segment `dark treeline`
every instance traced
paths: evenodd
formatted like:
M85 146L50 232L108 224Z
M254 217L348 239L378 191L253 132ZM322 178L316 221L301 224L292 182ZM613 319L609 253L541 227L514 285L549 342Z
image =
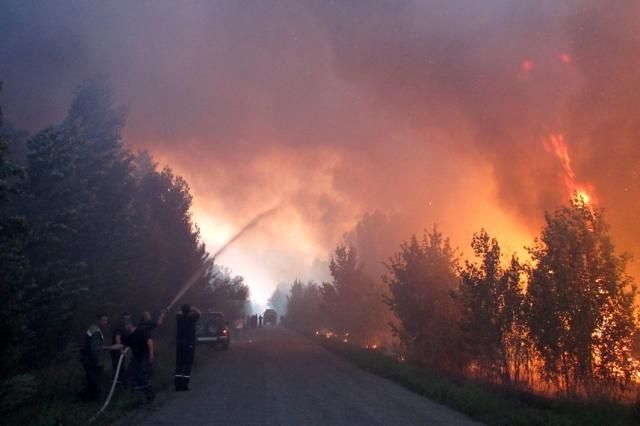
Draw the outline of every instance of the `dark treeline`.
M634 303L638 291L625 271L628 256L616 254L602 212L576 196L569 205L546 215L546 225L528 250L531 259L525 262L514 256L505 258L496 239L483 230L473 236L472 247L476 259L463 261L459 253L437 229L403 243L385 264L387 270L379 280L385 284L381 289L363 271L354 248L340 243L331 260L332 283L321 284L294 282L288 301L287 324L306 332L327 329L342 339L349 333L349 340L366 346L390 327L397 340L392 349L401 358L447 375L464 376L531 390L551 392L570 397L621 398L636 390L639 380L638 313ZM382 325L385 314L375 300L384 300L394 319Z
M158 311L165 307L189 277L200 268L208 256L190 212L192 200L187 182L167 167L160 169L147 152L133 153L123 146L121 133L125 124L126 110L114 105L111 90L105 81L98 79L80 84L64 120L29 137L20 132L5 130L0 147L0 276L3 305L1 322L0 373L3 378L38 369L71 345L98 312L108 313L112 319L126 310L137 316L143 310ZM203 277L186 297L197 298L199 307L225 309L230 317L241 311L248 296L248 288L240 278L218 271Z

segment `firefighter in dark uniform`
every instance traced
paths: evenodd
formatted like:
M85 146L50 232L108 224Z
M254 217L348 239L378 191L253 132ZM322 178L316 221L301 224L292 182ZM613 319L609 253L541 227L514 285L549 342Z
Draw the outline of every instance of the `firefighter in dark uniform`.
M199 310L185 303L181 308L181 312L176 315L177 326L176 347L175 387L176 391L185 391L189 390L189 383L195 350L196 337L195 332L196 324L201 314Z
M132 353L132 358L130 364L130 368L133 374L133 390L142 392L145 396L148 402L152 401L155 395L152 389L151 381L153 373L154 351L154 344L146 327L137 327L132 323L128 323L127 328L129 334L126 338L126 344L130 349Z

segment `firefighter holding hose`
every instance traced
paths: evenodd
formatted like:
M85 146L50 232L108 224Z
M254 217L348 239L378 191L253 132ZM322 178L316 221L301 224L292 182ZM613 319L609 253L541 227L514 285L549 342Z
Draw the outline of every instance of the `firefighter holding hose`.
M192 365L194 360L196 337L196 324L201 315L199 310L187 304L183 304L176 316L177 327L176 344L176 352L175 387L175 391L188 391Z

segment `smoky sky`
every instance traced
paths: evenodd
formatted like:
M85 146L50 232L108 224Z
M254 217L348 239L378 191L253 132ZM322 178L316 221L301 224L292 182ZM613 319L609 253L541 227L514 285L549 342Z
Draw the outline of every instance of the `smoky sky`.
M107 2L73 1L42 2L4 1L0 7L0 78L5 82L1 99L7 123L33 131L62 118L78 82L99 75L110 79L119 102L129 107L125 143L134 149L144 148L188 178L196 197L196 219L211 220L210 233L218 226L237 226L258 211L284 200L290 208L244 247L259 250L274 280L283 279L289 266L302 275L305 269L299 255L322 256L367 212L382 211L405 218L396 230L404 238L436 222L462 246L481 225L517 246L540 229L544 211L568 202L570 194L562 162L543 143L551 135L563 135L576 181L589 187L598 205L604 207L620 249L637 252L640 228L636 223L640 202L640 4L631 0L611 2L591 1L446 0L404 1L292 1L165 1Z

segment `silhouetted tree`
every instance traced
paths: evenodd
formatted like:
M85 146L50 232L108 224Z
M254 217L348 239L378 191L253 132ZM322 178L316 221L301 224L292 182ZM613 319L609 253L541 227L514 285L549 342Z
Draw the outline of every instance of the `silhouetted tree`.
M318 285L311 281L305 284L297 279L292 285L288 299L287 308L287 315L284 323L290 328L307 333L313 332L326 326L325 317L321 311L322 297Z
M541 356L543 377L571 396L580 393L593 394L603 385L608 393L616 389L613 385L624 386L630 382L633 372L631 356L631 340L636 327L634 301L637 291L625 270L627 256L617 256L601 211L594 208L576 195L569 206L546 215L546 226L530 251L533 261L529 281L528 294L530 306L529 326L536 347Z
M26 284L30 265L24 251L27 233L27 227L25 219L16 210L16 199L21 196L19 192L19 186L24 177L23 169L7 160L9 146L0 133L0 298L4 306L0 311L0 339L3 343L0 347L0 377L6 377L20 359L25 349L24 342L27 335L24 306L22 306L21 293L22 289ZM2 111L0 107L0 128L2 125ZM3 86L0 81L0 91Z
M287 294L285 290L282 285L278 285L270 297L268 301L268 306L276 311L280 317L286 316L287 310Z
M519 380L527 336L524 324L524 294L521 287L522 267L514 255L507 267L501 266L501 252L498 242L483 229L480 233L474 235L471 245L476 256L480 261L479 265L466 261L461 274L460 286L454 296L462 305L460 322L465 341L465 346L476 373L483 377L508 383L514 380Z
M333 279L332 283L323 283L321 290L323 298L323 310L326 314L329 326L338 333L348 333L353 341L364 344L372 343L387 328L381 290L370 276L366 274L358 263L356 249L350 246L339 244L334 252L329 266Z
M244 317L245 303L249 297L249 287L246 285L242 276L232 274L230 269L214 265L213 269L208 276L207 282L199 286L195 286L194 291L187 293L184 300L192 300L197 301L198 305L201 309L205 309L223 312L227 320L231 321Z
M390 258L385 281L389 287L391 295L386 302L398 319L400 325L394 326L394 333L399 337L407 352L409 359L438 369L459 373L464 365L462 347L457 327L458 313L451 294L458 284L458 259L448 240L443 238L442 234L436 228L430 233L426 233L420 243L414 235L409 242L402 243L399 252Z

